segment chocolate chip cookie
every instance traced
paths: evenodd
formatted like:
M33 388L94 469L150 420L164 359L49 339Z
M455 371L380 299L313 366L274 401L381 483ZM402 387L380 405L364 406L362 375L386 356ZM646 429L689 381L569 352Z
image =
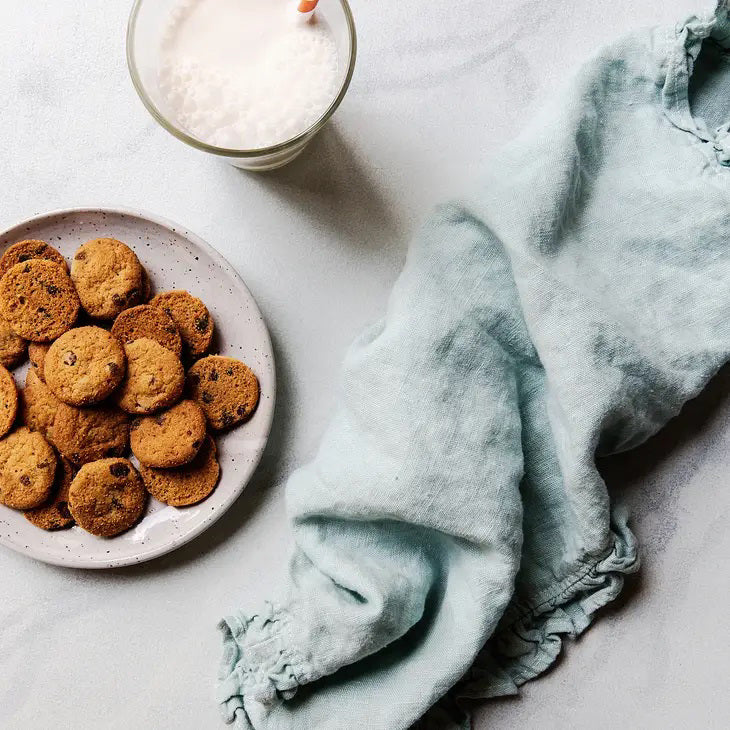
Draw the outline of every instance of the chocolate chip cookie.
M44 369L45 363L45 357L50 347L50 343L30 343L28 346L28 353L30 364L43 382L45 382L45 373Z
M25 385L20 394L21 410L23 422L30 430L40 432L49 442L54 443L52 431L56 415L61 403L40 378L35 370L31 368L26 373Z
M69 507L71 514L79 526L92 534L103 537L111 537L126 531L136 523L143 513L146 502L146 493L141 477L127 459L119 458L107 458L84 465L72 481L69 493Z
M107 238L103 238L90 241L82 245L75 254L72 262L71 276L78 292L84 310L93 317L101 319L113 319L122 311L141 302L143 293L143 269L136 255L130 248L118 240Z
M189 462L196 456L204 441L206 434L206 420L203 411L194 401L186 400L156 415L135 419L130 426L130 443L132 451L141 464L157 468L180 466Z
M15 509L24 510L36 507L47 501L51 494L56 468L56 457L52 448L40 433L31 431L26 428L19 428L0 441L0 503Z
M0 365L0 438L9 432L12 427L16 417L18 409L18 395L16 385L13 377L6 368Z
M136 414L147 414L170 406L181 397L184 387L184 372L181 362L177 356L154 340L147 338L141 338L124 345L127 361L127 374L115 397L120 407L129 413Z
M25 240L12 245L4 253L0 259L0 278L15 265L33 259L41 259L50 261L59 265L66 271L68 270L66 262L62 255L55 249L42 240Z
M164 469L156 469L145 466L139 467L146 487L150 494L161 502L177 507L187 506L198 503L209 496L217 484L220 472L220 468L216 457L216 447L211 437L207 436L198 454L192 462L182 468Z
M79 314L80 302L73 284L65 270L57 264L43 259L32 259L23 263L18 263L9 270L0 281L0 310L16 334L29 341L44 342L53 340L72 327Z
M198 298L183 290L176 290L158 294L150 300L150 304L164 310L174 321L181 335L189 354L195 357L200 356L209 350L212 339L214 328L212 319L205 304Z
M182 351L182 342L180 334L173 320L163 309L147 305L140 305L123 311L115 320L111 331L124 345L140 338L148 338L156 341L179 357Z
M196 362L188 372L188 384L192 398L201 405L212 428L219 430L231 427L247 419L256 408L259 398L259 383L255 375L244 363L233 358L220 356L208 356Z
M86 326L72 329L65 333L52 344L45 358L45 372L46 384L59 399L69 404L79 406L97 403L105 399L122 381L126 368L126 358L119 340L112 334L101 328L93 326Z
M68 496L70 487L74 474L73 468L67 459L61 457L57 466L54 488L49 502L25 512L24 515L29 522L42 529L49 531L55 531L71 527L75 523L68 507Z
M0 364L8 368L13 368L24 360L27 348L27 344L25 340L14 332L8 321L0 314Z
M127 452L129 441L129 416L114 406L103 405L81 408L59 403L52 429L53 443L65 457L76 467L102 458L121 456Z

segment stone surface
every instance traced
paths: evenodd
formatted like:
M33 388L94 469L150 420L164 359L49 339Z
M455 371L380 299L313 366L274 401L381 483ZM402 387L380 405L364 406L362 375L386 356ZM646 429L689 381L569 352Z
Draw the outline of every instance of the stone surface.
M277 586L289 550L282 485L292 469L312 456L333 407L338 368L350 340L385 311L387 295L402 263L409 238L431 207L474 177L490 151L512 138L573 67L603 43L635 26L678 21L701 0L543 0L455 0L427 5L419 0L358 2L354 8L360 37L359 62L349 94L333 122L297 162L277 172L254 177L187 148L159 128L138 101L125 69L124 40L129 0L72 3L35 0L0 0L4 25L0 56L0 86L4 93L0 146L4 180L0 227L54 208L89 205L141 207L181 223L219 249L243 275L269 323L278 359L278 406L270 444L257 475L234 507L210 531L173 554L143 566L113 571L83 572L45 566L6 550L0 551L4 587L0 602L0 729L35 728L219 728L212 686L221 652L215 622L234 606L256 607ZM610 482L634 510L633 526L643 546L644 569L620 602L574 645L550 674L526 687L521 698L489 703L476 712L475 730L641 727L655 728L723 728L730 710L726 684L730 630L723 607L730 596L730 577L724 563L729 547L730 494L726 488L730 432L729 376L724 376L657 441L607 467ZM159 666L175 667L173 678Z

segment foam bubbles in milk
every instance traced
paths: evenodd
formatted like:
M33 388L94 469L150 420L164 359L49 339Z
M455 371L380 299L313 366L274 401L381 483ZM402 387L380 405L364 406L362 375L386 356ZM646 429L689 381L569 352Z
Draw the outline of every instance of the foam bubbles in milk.
M339 89L337 48L329 26L315 15L315 22L303 23L297 21L296 3L289 0L184 0L171 14L162 39L159 87L170 112L181 126L200 140L216 146L237 149L255 149L283 142L304 131L317 121L333 101Z

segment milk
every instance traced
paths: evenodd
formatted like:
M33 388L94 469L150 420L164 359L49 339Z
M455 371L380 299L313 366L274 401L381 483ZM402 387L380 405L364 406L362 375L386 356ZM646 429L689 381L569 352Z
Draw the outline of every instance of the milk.
M256 149L284 142L309 128L323 115L338 93L338 52L331 29L316 13L308 23L298 19L297 2L290 0L184 0L171 14L162 38L159 86L169 114L188 132L203 142L230 149Z

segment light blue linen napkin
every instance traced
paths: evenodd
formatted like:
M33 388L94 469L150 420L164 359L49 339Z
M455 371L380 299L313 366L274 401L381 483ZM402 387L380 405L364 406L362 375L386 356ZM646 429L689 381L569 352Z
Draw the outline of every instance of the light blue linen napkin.
M441 208L414 242L384 319L354 343L344 366L341 403L314 462L291 476L286 493L296 545L283 598L254 612L229 616L222 625L225 649L219 696L226 719L245 729L389 730L412 727L468 728L461 698L511 694L554 662L564 637L582 633L598 609L618 595L625 575L638 568L637 546L621 511L613 510L594 457L634 447L662 428L728 359L730 348L730 149L727 120L717 100L730 99L730 65L724 63L729 28L726 3L675 27L638 32L601 52L582 69L567 91L492 163L477 194Z

